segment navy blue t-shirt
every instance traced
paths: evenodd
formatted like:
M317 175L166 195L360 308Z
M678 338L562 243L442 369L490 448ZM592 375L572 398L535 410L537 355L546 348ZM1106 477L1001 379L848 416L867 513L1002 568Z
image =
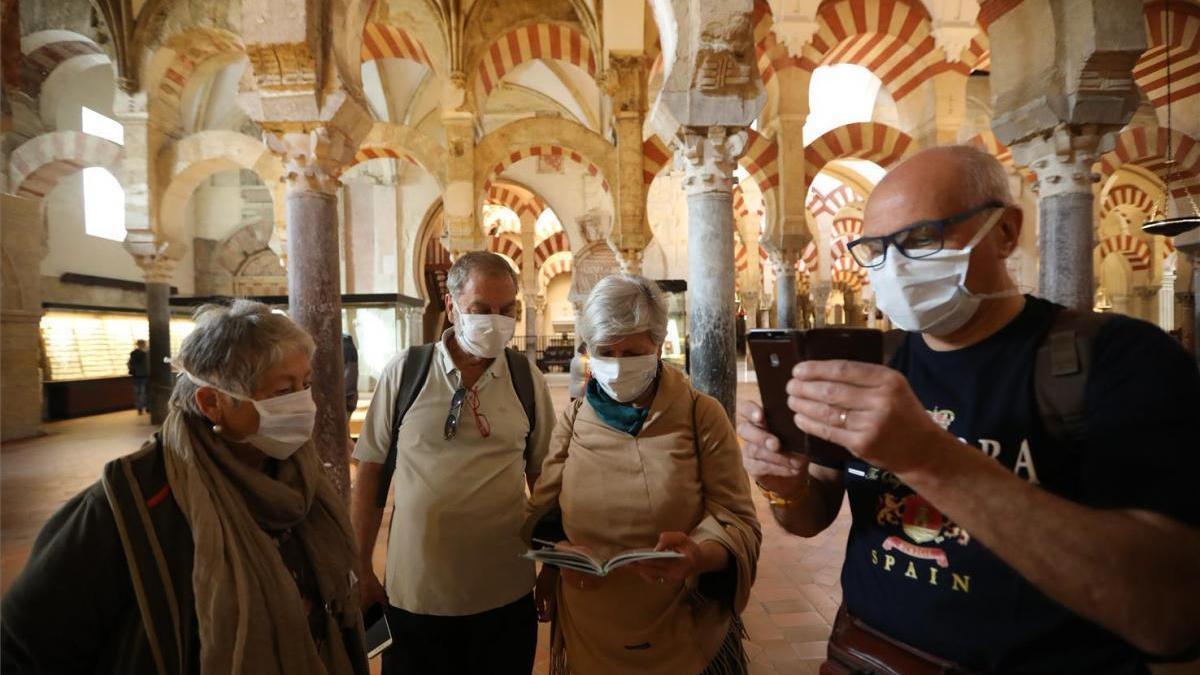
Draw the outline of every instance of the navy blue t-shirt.
M1078 447L1051 439L1042 425L1034 397L1033 368L1036 352L1059 306L1028 295L1022 313L986 341L959 350L937 353L917 334L908 335L890 365L905 374L915 393L936 421L956 436L1002 463L1019 477L1072 501L1096 507L1152 510L1191 524L1200 524L1194 481L1200 470L1200 373L1195 362L1175 340L1150 323L1117 316L1099 332L1085 392L1086 432ZM1118 637L1076 615L1045 596L958 525L892 475L854 459L842 465L853 518L841 579L847 609L871 626L899 640L974 670L1012 672L1144 672L1142 655Z

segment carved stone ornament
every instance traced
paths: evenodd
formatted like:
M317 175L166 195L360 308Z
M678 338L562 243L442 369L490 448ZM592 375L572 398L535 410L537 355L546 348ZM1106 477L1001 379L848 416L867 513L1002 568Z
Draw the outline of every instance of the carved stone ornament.
M736 95L745 92L749 98L756 94L754 79L756 65L749 16L745 14L734 14L725 21L713 21L705 25L700 35L700 43L696 52L695 65L692 76L692 87L701 92L713 95Z
M332 134L322 126L306 133L264 133L264 141L270 150L281 157L284 164L283 179L289 191L314 191L332 195L336 193L338 186L337 174L348 164L354 153L354 148L349 146L340 132Z
M310 89L317 83L316 62L306 42L305 43L248 45L247 52L258 89L265 91L282 91Z
M1063 124L1057 126L1046 136L1029 139L1012 145L1014 159L1018 165L1028 166L1036 174L1036 181L1033 188L1041 198L1068 193L1082 193L1091 194L1093 184L1100 180L1100 176L1092 171L1092 167L1103 153L1111 149L1115 141L1114 133L1091 125L1077 129Z
M685 173L684 186L688 195L709 192L732 192L733 174L737 160L746 149L748 142L748 133L742 128L731 133L729 127L713 126L706 129L688 128L683 130L681 151L677 153L682 162Z

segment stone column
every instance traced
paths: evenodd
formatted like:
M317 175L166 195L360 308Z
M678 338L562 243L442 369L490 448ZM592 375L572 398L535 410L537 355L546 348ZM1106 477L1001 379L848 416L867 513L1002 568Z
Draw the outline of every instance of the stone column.
M534 310L536 314L536 326L538 330L538 334L542 334L545 326L545 315L548 303L546 296L540 293L535 297L534 306ZM553 331L547 331L546 334L551 335Z
M135 261L144 273L146 293L146 305L149 339L148 360L149 364L148 391L151 424L160 424L165 420L169 399L174 383L170 361L171 354L170 331L170 290L177 260L164 254L135 254Z
M776 275L776 295L777 323L779 328L797 328L801 325L798 321L797 294L797 263L800 256L798 252L789 250L784 250L771 255L771 259Z
M128 241L144 241L156 239L151 216L152 212L150 182L157 176L150 170L154 162L151 156L150 128L148 124L147 97L143 91L131 95L118 90L114 102L114 116L122 124L124 142L121 162L118 171L118 176L125 194L125 221ZM176 242L177 246L187 242Z
M825 281L814 284L812 290L814 322L814 327L825 327L827 324L827 317L828 303L832 290L830 283Z
M1175 285L1176 275L1174 269L1163 269L1162 282L1158 292L1158 306L1157 310L1158 318L1158 325L1165 331L1172 331L1175 327Z
M1083 311L1091 310L1094 300L1093 249L1093 217L1094 199L1092 186L1099 178L1091 170L1101 153L1110 148L1113 142L1112 134L1093 127L1080 133L1064 124L1058 126L1046 137L1039 136L1012 146L1014 158L1018 163L1032 168L1037 178L1034 188L1038 193L1040 266L1039 271L1039 288L1042 296L1063 305Z
M734 288L735 284L732 200L732 176L737 157L744 151L747 139L746 131L734 131L722 125L706 128L689 128L683 138L682 154L686 173L684 180L688 211L688 285L691 298L689 317L689 356L691 377L697 388L719 400L732 417L736 388L735 322Z
M0 389L0 442L38 435L42 414L42 373L40 367L40 320L43 315L40 264L46 253L45 229L43 225L40 201L2 193L0 197L0 239L3 256L3 273L0 277Z
M346 149L330 141L327 130L320 128L307 134L299 133L268 134L266 138L272 151L282 156L287 187L286 199L288 260L289 317L312 336L317 346L313 359L312 388L318 411L313 440L334 485L341 494L348 494L349 480L346 441L348 432L344 406L343 362L341 344L341 287L339 281L339 248L337 224L337 169L344 165Z
M759 298L759 293L753 291L740 293L742 308L746 316L746 330L748 331L758 327Z
M1190 256L1192 271L1191 293L1179 294L1182 298L1186 313L1182 320L1190 325L1190 345L1198 362L1200 362L1200 305L1196 301L1197 294L1200 294L1200 230L1193 230L1175 238L1175 244L1178 252L1176 256Z
M447 184L443 199L444 215L444 232L448 249L453 257L465 252L485 249L484 239L476 217L478 195L475 191L474 178L475 116L467 110L444 111L442 117L448 148L446 170Z
M602 81L605 93L611 97L614 133L616 138L618 175L615 180L617 199L617 215L609 234L609 245L617 254L622 273L641 274L643 253L652 236L646 220L646 189L643 170L643 129L647 105L646 86L647 68L643 54L621 54L611 53L608 68Z
M535 292L526 292L522 295L525 326L525 354L531 361L535 361L537 357L537 337L539 333L539 312L537 308L539 295Z
M1038 181L1040 250L1039 291L1043 297L1083 311L1091 310L1093 299L1093 176L1092 167L1100 155L1112 148L1116 132L1127 124L1138 107L1140 94L1131 72L1147 46L1142 3L1101 0L1072 0L1068 20L1064 20L1061 3L1044 0L1029 0L1018 3L985 3L982 12L992 48L990 86L994 110L991 125L999 141L1011 147L1015 164L1033 169Z

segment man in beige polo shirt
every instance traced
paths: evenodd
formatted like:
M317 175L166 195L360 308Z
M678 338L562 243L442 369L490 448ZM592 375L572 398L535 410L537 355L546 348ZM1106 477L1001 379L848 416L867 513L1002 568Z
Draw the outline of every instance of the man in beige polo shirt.
M452 326L434 347L425 381L402 416L391 479L394 502L383 585L370 564L383 513L377 500L391 446L395 411L409 350L401 353L383 371L353 456L360 461L353 491L352 511L360 558L363 607L385 601L394 644L384 653L384 675L426 675L472 673L529 675L536 647L536 614L531 593L535 578L534 564L518 556L525 550L519 535L529 486L536 480L546 453L555 418L549 391L538 369L519 362L532 373L533 419L517 391L504 348L515 330L518 281L508 262L494 253L476 252L462 255L448 272L446 306Z

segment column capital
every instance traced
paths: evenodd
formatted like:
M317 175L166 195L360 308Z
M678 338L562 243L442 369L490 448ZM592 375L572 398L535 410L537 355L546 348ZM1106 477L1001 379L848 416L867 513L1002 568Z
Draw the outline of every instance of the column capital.
M1112 149L1114 145L1116 128L1097 125L1077 126L1060 124L1043 133L1015 143L1011 147L1014 160L1018 165L1029 167L1037 177L1033 188L1041 198L1062 194L1077 193L1092 194L1092 185L1100 180L1100 176L1092 172L1092 167L1102 154Z
M642 267L644 259L645 249L626 248L616 251L621 271L623 274L642 275Z
M719 126L703 127L685 127L680 129L680 145L676 155L682 163L685 173L683 184L688 195L716 192L732 193L733 175L737 160L744 152L748 143L748 134L744 128Z
M774 267L776 274L795 273L797 264L801 260L802 254L802 249L786 247L784 248L768 248L768 258Z
M317 127L305 132L264 132L264 140L268 148L282 159L284 167L283 178L289 193L304 192L317 192L332 195L336 193L339 184L337 176L351 161L356 149L344 135L335 131L331 133L326 127Z
M142 269L146 284L159 283L169 284L172 280L178 261L162 255L155 255L151 256L135 256L135 262Z

